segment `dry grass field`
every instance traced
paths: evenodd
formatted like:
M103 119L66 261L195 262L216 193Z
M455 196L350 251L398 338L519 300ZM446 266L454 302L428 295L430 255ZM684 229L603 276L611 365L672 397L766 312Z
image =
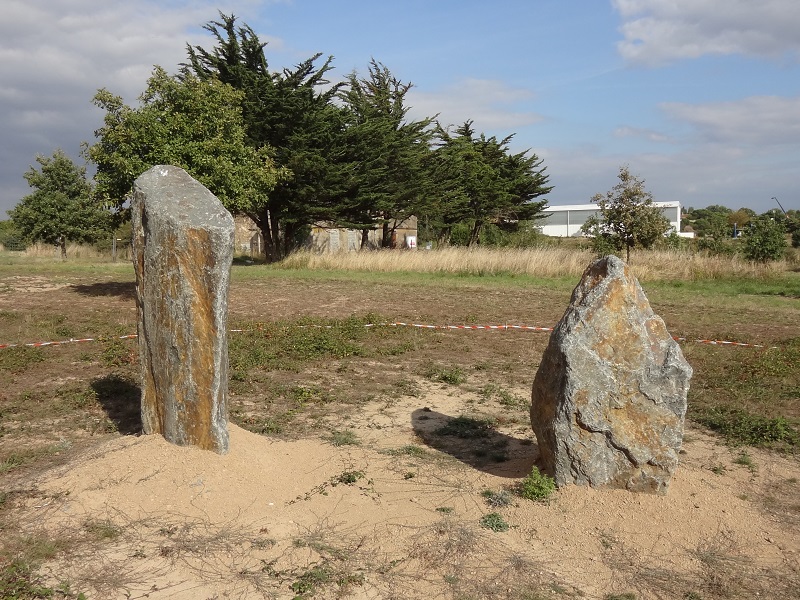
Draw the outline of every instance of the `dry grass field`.
M683 460L666 497L637 496L621 491L570 487L550 493L535 476L536 444L528 419L529 388L548 338L547 332L513 329L431 329L391 324L552 326L559 320L591 255L557 248L551 250L490 252L394 252L326 257L299 255L277 267L238 262L233 268L229 322L231 449L225 457L170 445L156 436L140 436L136 345L123 337L136 331L132 266L85 259L62 264L47 257L0 255L0 344L19 344L0 349L0 598L554 598L645 599L800 598L800 275L791 261L768 266L671 254L634 254L632 264L650 300L694 368ZM96 340L35 348L25 343L85 338ZM700 343L708 339L742 342L742 346Z

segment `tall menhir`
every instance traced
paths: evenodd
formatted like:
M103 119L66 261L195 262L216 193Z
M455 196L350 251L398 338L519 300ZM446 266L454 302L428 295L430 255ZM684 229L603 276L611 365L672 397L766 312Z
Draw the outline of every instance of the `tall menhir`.
M132 200L133 256L135 268L142 395L141 410L144 433L160 433L173 444L195 446L222 454L228 451L227 410L228 377L227 334L227 306L230 271L233 255L234 223L231 215L211 192L178 167L159 165L145 172L135 181Z

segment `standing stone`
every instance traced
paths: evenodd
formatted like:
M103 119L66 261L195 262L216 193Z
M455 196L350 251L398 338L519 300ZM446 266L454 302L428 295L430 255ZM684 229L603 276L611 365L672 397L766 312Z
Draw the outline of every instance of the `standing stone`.
M230 269L233 257L234 219L212 193L180 168L173 166L155 166L140 176L134 183L132 203L133 257L136 275L139 345L142 387L141 413L144 433L159 433L174 444L195 446L221 453L228 451L227 410L228 368L226 319Z
M677 466L692 368L685 360L679 346L668 333L662 319L654 314L638 282L623 261L613 255L596 261L587 268L562 319L554 329L533 383L532 392L531 422L538 442L543 469L560 486L571 483L625 488L629 490L665 494L672 474Z

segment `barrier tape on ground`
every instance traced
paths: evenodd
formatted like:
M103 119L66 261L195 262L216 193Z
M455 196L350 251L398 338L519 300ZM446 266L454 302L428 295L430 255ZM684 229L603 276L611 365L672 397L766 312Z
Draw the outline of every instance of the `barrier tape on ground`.
M542 332L552 332L554 328L536 326L518 325L437 325L400 322L364 324L365 327L389 326L398 327L409 327L433 330L516 330ZM14 344L0 344L0 349L19 347L35 347L58 346L74 343L84 343L98 341L121 340L138 338L137 333L110 338L86 338L41 342ZM733 346L755 348L765 348L765 345L729 341L706 339L699 339L691 340L685 337L672 336L678 342L691 342L710 345ZM234 333L256 331L260 330L264 324L260 322L255 329L234 329L228 330ZM335 327L331 325L298 325L297 328L324 328L329 329Z
M17 347L35 347L58 346L74 343L82 343L98 341L104 341L120 339L120 340L137 338L139 334L131 334L110 338L101 337L95 338L78 338L80 339L71 338L67 340L40 342L16 344L0 344L0 349L3 349Z

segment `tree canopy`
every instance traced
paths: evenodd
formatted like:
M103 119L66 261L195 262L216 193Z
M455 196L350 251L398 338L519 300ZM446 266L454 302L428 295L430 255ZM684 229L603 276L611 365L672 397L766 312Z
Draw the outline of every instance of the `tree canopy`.
M243 92L242 114L248 141L255 148L269 148L277 164L287 169L287 174L271 192L265 203L256 210L245 211L259 227L263 235L269 258L279 260L300 243L309 225L317 221L330 220L335 216L334 207L342 195L341 162L341 135L344 129L344 112L333 102L343 84L331 85L325 76L332 68L332 57L328 57L321 65L317 64L322 55L317 53L291 69L271 73L264 51L265 45L248 25L236 27L236 17L220 13L221 21L211 21L204 26L216 39L216 46L209 50L196 46L188 46L189 63L182 69L185 75L192 73L204 80L219 80Z
M618 175L619 183L603 195L599 193L592 197L592 201L598 204L601 216L588 219L581 230L595 238L597 248L610 244L617 250L626 249L626 261L630 261L630 249L636 247L649 248L669 230L671 226L669 221L653 203L652 194L645 189L643 180L630 173L627 166L622 166Z
M271 72L265 53L265 45L248 25L238 25L234 16L220 13L220 19L203 26L213 37L213 47L187 46L188 61L174 77L157 66L136 109L102 88L93 101L106 112L103 126L95 134L99 141L85 148L85 155L98 165L94 197L102 204L120 210L136 176L154 164L167 163L180 165L218 196L229 210L249 216L262 231L268 259L277 261L305 241L313 224L326 224L363 230L362 245L370 229L383 228L382 246L392 245L392 229L412 215L424 220L444 243L454 223L469 222L471 243L476 243L486 223L509 227L539 216L547 201L536 199L550 191L540 158L528 152L512 153L509 146L512 136L500 140L474 132L471 120L451 134L431 118L409 119L406 97L412 85L396 78L385 65L373 59L364 78L355 72L335 85L328 80L333 58L316 54L292 68Z
M94 133L99 142L84 149L85 155L96 164L94 198L107 207L121 211L136 177L154 165L169 164L181 167L213 192L230 211L253 211L267 203L269 193L284 175L284 171L276 167L267 147L256 149L246 143L241 111L242 93L216 80L201 80L190 75L179 78L168 75L164 69L156 66L140 99L139 108L127 107L119 98L103 88L94 97L95 104L106 111L103 127Z
M468 222L471 227L467 244L472 245L478 242L483 227L490 223L502 227L540 218L547 201L533 201L552 190L552 186L547 186L548 177L540 159L528 151L512 154L508 147L513 135L500 140L493 136L476 135L472 121L467 121L452 133L440 125L436 128L439 147L434 151L432 173L437 185L437 195L441 202L430 208L431 216L441 229L443 237L448 235L454 224Z
M66 245L68 241L93 242L110 231L110 214L89 199L91 188L85 176L86 169L75 164L60 148L50 157L40 155L35 158L41 169L32 166L23 176L34 191L23 198L9 213L13 225L26 239L57 245L61 248L62 259L66 259Z

